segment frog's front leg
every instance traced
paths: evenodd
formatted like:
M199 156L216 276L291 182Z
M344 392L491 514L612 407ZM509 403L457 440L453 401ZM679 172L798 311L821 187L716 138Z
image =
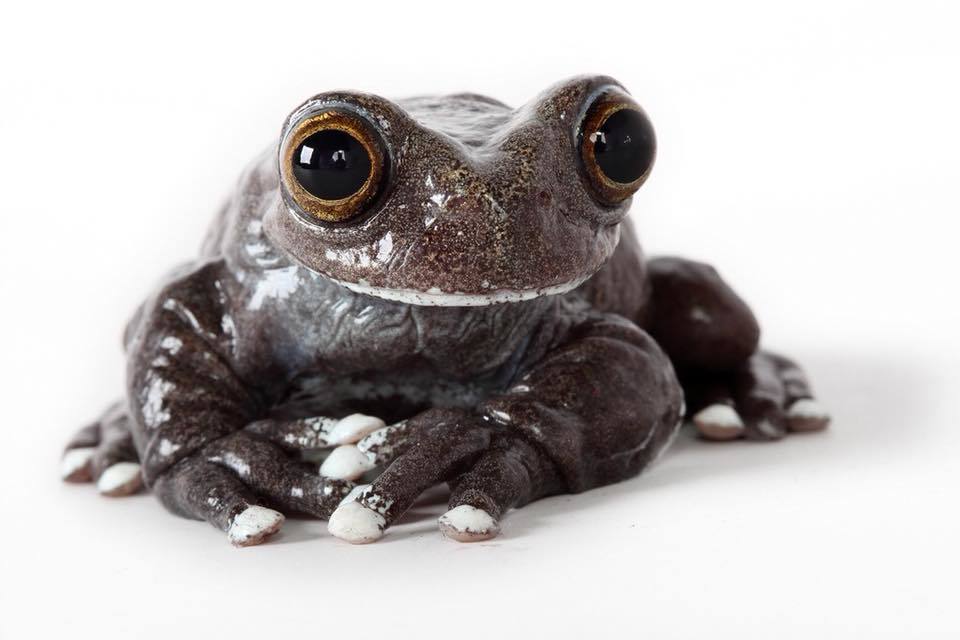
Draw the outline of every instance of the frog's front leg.
M142 465L143 479L168 509L180 515L206 520L227 533L235 545L257 544L279 529L284 517L277 509L327 517L352 487L352 483L326 478L258 433L267 410L256 391L235 372L235 329L229 317L228 278L220 263L207 263L163 288L142 310L127 332L128 368L127 408L130 427Z
M678 427L682 411L682 393L669 360L648 334L619 316L597 314L573 328L545 357L519 371L509 388L486 399L474 410L435 409L361 439L357 448L378 463L391 462L379 479L340 506L331 517L329 527L332 534L354 543L371 542L407 510L424 490L444 480L452 487L449 510L440 520L441 531L460 541L482 540L498 534L500 517L509 509L552 494L581 491L626 479L640 472L666 445Z
M821 430L827 426L830 417L814 399L807 378L797 364L785 357L759 350L759 327L751 311L709 265L678 258L657 258L648 263L653 294L646 326L669 355L679 373L687 398L687 407L701 436L711 440L730 440L744 437L757 440L779 439L789 432Z

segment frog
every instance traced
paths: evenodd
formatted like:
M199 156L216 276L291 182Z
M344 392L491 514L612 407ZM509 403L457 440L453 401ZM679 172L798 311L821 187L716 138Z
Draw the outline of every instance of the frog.
M658 460L686 422L705 441L776 441L789 434L822 430L831 420L796 362L760 347L760 326L752 311L711 265L678 257L646 257L629 213L634 195L652 173L658 143L649 116L625 87L612 77L590 75L561 80L519 108L479 94L428 95L393 101L368 93L336 89L312 96L286 116L278 140L249 164L213 221L196 259L171 271L136 310L123 332L127 371L124 396L69 440L60 464L64 481L94 483L102 496L121 497L149 489L172 514L210 523L238 547L260 544L279 531L288 515L325 519L331 536L357 544L378 541L428 489L445 485L450 500L437 525L443 536L463 543L488 540L500 534L506 513L545 497L582 492L632 478Z

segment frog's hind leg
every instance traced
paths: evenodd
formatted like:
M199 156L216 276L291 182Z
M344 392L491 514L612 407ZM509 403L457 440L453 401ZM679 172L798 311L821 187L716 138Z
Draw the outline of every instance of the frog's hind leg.
M752 311L709 265L679 258L666 257L652 260L647 264L652 291L650 310L645 325L673 362L685 391L688 410L701 437L710 440L731 440L742 438L757 440L777 440L789 432L814 431L825 428L830 420L828 414L814 399L805 375L796 363L781 356L758 350L760 330Z
M141 469L131 433L128 414L122 402L117 402L110 406L98 420L82 429L75 435L67 446L61 461L61 477L68 482L96 482L97 489L104 496L116 497L130 495L139 491L143 485Z

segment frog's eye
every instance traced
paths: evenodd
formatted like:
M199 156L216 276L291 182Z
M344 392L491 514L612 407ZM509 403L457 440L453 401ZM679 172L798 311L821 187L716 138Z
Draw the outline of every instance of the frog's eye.
M364 118L344 110L327 110L304 119L295 125L286 136L282 145L280 161L281 177L287 192L301 210L310 216L324 222L343 222L356 217L367 210L381 190L387 171L388 156L381 137Z
M627 95L618 91L611 91L600 95L588 108L577 137L580 158L588 180L601 201L611 205L618 204L635 193L647 178L653 165L656 152L656 141L653 127L643 110Z

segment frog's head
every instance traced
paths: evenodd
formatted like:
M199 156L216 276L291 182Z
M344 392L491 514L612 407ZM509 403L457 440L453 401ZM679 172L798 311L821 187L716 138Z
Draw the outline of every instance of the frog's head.
M579 77L554 86L520 109L512 109L497 101L473 94L413 98L395 103L367 94L332 92L313 97L288 116L278 150L282 201L266 217L266 230L274 242L308 268L355 291L390 300L423 305L468 306L523 300L571 290L594 274L614 251L632 195L648 177L655 155L654 131L641 108L617 82L607 77Z

